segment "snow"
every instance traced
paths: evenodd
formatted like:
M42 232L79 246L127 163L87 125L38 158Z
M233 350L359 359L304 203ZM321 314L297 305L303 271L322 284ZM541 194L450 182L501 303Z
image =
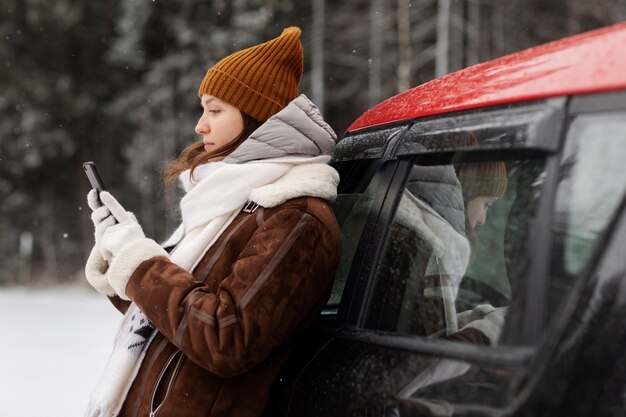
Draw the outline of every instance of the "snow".
M105 297L90 289L73 287L48 289L0 288L0 417L38 417L42 415L63 416L82 416L90 393L98 381L112 347L113 340L121 315Z

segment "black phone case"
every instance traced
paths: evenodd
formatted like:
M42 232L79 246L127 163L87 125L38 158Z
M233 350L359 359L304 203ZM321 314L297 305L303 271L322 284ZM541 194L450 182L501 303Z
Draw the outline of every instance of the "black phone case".
M83 164L83 167L86 173L88 179L92 187L99 192L103 191L106 189L102 180L98 173L97 169L94 162L88 161Z

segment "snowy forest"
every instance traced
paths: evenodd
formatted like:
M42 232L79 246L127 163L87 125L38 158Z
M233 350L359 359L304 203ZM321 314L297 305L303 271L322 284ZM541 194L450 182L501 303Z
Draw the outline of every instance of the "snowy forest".
M351 0L335 1L313 0L53 0L2 0L0 7L0 239L0 285L44 285L82 281L84 263L93 243L93 230L85 197L90 187L82 171L83 161L94 160L108 188L139 220L148 236L161 240L176 227L177 189L162 188L161 169L183 146L197 139L193 128L201 113L196 90L206 70L227 54L275 37L287 26L301 26L306 69L299 89L316 103L339 136L354 119L371 106L403 90L464 67L562 37L626 20L626 0Z

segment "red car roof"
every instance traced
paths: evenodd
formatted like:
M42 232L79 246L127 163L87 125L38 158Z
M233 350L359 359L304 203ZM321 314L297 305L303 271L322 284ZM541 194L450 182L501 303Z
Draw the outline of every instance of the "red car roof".
M428 82L390 98L364 113L346 130L351 131L383 124L426 116L487 106L568 95L608 91L626 88L626 22L548 43L490 61L469 67Z

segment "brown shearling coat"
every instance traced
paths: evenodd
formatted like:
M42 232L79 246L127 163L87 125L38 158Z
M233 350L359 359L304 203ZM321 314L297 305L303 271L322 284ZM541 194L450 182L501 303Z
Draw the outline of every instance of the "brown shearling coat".
M152 411L156 417L259 416L267 406L271 385L288 356L292 337L312 323L325 303L331 288L340 253L340 232L331 209L325 199L302 197L290 200L274 208L259 208L253 213L241 212L221 235L191 274L174 264L164 257L155 257L143 262L133 273L126 288L126 293L146 315L159 331L148 350L119 415L123 417L148 417ZM114 296L112 301L123 313L128 303Z

